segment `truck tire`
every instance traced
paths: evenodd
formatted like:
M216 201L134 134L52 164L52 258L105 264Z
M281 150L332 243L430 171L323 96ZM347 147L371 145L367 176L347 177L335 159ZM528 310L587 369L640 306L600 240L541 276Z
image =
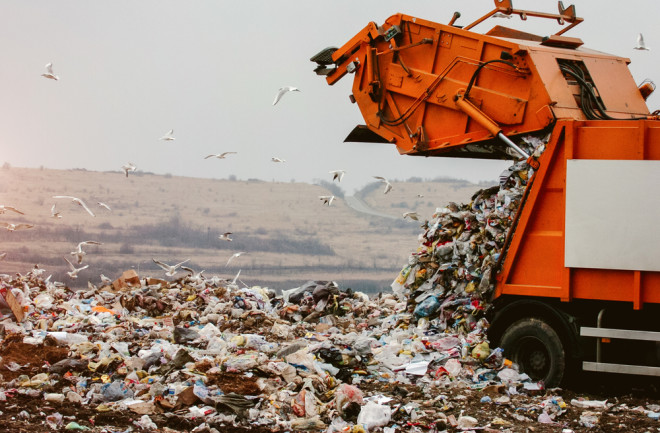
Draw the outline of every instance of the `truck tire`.
M500 344L506 357L518 365L521 371L527 374L533 380L538 381L542 380L547 388L559 386L564 376L566 356L561 339L552 327L542 320L531 318L526 318L515 322L507 328L502 336Z

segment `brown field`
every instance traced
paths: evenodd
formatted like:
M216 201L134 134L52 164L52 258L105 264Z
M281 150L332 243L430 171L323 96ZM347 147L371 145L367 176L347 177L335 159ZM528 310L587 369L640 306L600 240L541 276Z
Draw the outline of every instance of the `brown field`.
M26 169L5 166L0 172L0 204L17 208L26 215L8 211L0 216L0 222L33 224L34 228L17 231L0 230L0 252L8 252L0 266L0 273L25 273L37 263L57 280L74 287L99 282L102 273L114 280L126 269L135 268L141 276L167 277L152 261L153 257L172 265L189 258L188 267L230 279L241 269L240 279L247 285L265 285L276 289L291 288L310 280L335 280L341 285L367 291L386 290L417 245L421 222L401 218L404 211L417 211L424 218L430 218L435 209L451 201L468 201L479 186L462 181L393 182L393 190L385 195L380 183L369 184L357 194L375 210L397 217L392 219L366 215L352 210L339 196L329 207L322 204L317 196L332 194L321 185L190 178L137 173L126 178L123 173L78 170ZM89 265L74 281L67 276L68 265L63 258L76 259L68 253L74 250L79 242L90 240L104 243L83 248L87 254L80 266ZM55 195L69 195L81 198L96 213L94 218L70 200L51 198ZM217 238L222 232L232 232L232 243ZM237 251L248 252L225 266L229 257ZM50 217L53 203L62 215L60 219ZM98 205L99 200L113 208L109 212Z

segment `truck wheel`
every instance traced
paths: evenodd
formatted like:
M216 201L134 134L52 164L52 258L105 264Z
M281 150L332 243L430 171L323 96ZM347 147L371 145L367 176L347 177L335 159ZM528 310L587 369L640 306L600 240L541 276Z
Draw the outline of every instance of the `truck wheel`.
M501 339L501 345L504 355L519 366L522 372L526 373L533 380L537 381L542 380L547 388L559 386L564 375L566 355L560 338L553 328L543 321L538 319L526 318L513 323L504 333Z

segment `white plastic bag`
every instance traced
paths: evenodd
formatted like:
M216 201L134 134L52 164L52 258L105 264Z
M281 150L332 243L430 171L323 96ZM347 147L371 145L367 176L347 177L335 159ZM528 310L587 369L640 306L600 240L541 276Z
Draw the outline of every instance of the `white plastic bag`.
M357 420L357 424L362 425L368 431L377 427L383 427L390 423L392 411L390 407L373 402L367 402L367 404L362 407Z

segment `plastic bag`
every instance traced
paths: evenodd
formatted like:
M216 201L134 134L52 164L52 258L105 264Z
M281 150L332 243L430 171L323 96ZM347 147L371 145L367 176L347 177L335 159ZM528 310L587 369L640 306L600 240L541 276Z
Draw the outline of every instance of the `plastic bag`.
M63 421L63 416L59 413L53 413L55 414L48 415L46 418L46 422L48 426L52 429L57 430L61 425Z
M133 398L133 391L128 388L123 382L119 381L115 381L105 385L101 388L101 392L105 401L109 401L112 402L121 400L127 398Z
M156 424L152 421L148 415L143 415L140 420L135 423L141 428L145 430L154 430L158 428Z
M441 303L436 296L431 295L426 298L415 307L414 314L419 317L428 317L432 316L440 309Z
M392 411L390 407L373 402L369 402L363 406L358 416L357 424L364 426L368 431L377 427L385 427L391 420Z
M364 404L362 391L358 388L352 385L344 383L338 386L335 392L335 405L337 408L339 414L343 416L343 412L347 405L351 403Z

